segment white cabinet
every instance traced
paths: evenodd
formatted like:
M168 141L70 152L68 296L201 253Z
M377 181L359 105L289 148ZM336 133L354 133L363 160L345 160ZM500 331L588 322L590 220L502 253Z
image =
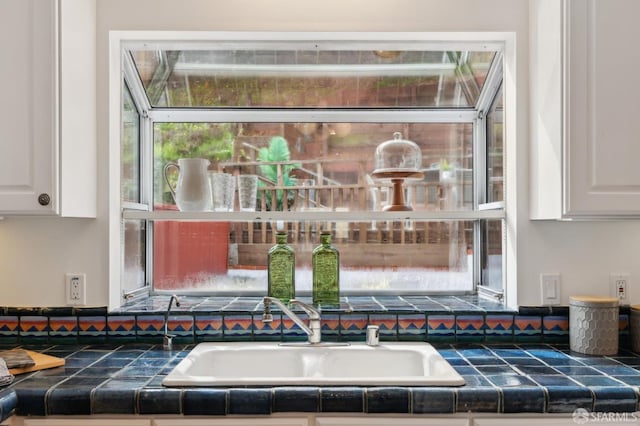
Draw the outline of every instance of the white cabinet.
M537 417L519 417L515 415L508 418L477 418L473 420L472 426L512 426L516 424L519 426L572 426L584 424L605 424L613 426L621 426L633 424L637 424L638 419L637 415L630 413L589 413L585 410L584 412L579 412L573 415L568 413L565 418L551 417L542 414Z
M96 217L96 27L95 0L1 0L0 5L0 49L2 56L0 79L2 98L0 102L0 215L22 214Z
M154 419L151 426L309 426L307 418L301 418L255 417L245 417L243 418L220 418L192 419L184 418L179 420L175 419Z
M149 419L135 419L131 418L127 419L98 419L84 418L80 419L58 418L40 418L42 419L25 418L23 422L23 426L150 426L151 422Z
M530 4L530 24L531 108L530 125L531 219L548 219L640 216L640 123L638 101L640 92L635 82L640 64L640 55L633 54L635 40L640 39L640 26L636 23L640 12L640 3L636 0L533 0Z
M469 426L469 419L465 418L411 417L321 417L316 418L316 426L407 426Z

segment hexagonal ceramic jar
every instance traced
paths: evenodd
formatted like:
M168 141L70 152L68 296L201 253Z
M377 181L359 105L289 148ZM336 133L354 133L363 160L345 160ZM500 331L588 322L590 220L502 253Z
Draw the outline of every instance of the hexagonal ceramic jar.
M619 302L617 298L592 296L571 296L570 301L569 312L570 334L570 350L590 355L612 355L618 352L619 325Z

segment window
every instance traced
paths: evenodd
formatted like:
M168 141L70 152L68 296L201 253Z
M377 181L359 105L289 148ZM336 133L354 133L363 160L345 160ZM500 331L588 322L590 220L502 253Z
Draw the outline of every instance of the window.
M341 255L341 291L345 294L393 294L472 293L484 287L500 295L503 285L504 198L502 108L502 45L498 43L387 40L382 33L360 40L341 40L330 34L316 34L314 41L303 40L310 35L292 34L285 41L262 34L246 34L237 41L222 35L216 40L129 42L123 44L124 98L122 109L122 227L125 234L123 280L136 282L124 288L140 288L141 281L156 292L250 295L266 293L266 252L275 243L275 230L285 229L296 252L296 290L302 295L311 293L311 250L318 244L320 230L330 230ZM182 158L201 158L208 161L208 173L226 173L235 177L249 174L259 176L255 211L239 211L236 194L231 211L179 212L173 195L179 175L165 165ZM402 196L410 211L385 211L393 195L392 183L373 176L375 148L397 133L419 145L422 155L422 176L403 181ZM137 276L132 278L130 257L137 258ZM131 142L136 131L140 140Z

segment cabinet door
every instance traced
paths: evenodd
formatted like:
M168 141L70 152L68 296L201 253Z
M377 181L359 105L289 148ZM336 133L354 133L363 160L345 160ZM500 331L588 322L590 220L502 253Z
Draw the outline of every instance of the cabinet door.
M532 0L531 5L531 72L530 205L532 219L545 219L640 216L640 145L639 141L640 127L638 100L639 90L635 82L640 61L640 55L625 54L630 48L629 41L640 39L640 28L635 21L640 12L640 3L636 0L613 0L604 2L595 0Z
M567 99L565 116L568 121L565 135L568 141L566 152L566 212L573 216L640 214L640 120L638 116L640 90L636 82L640 61L640 54L626 54L633 50L632 40L640 40L640 27L637 23L637 18L640 14L640 3L636 0L569 0L566 11L568 31L566 66L566 79Z
M239 426L308 426L308 420L305 418L292 418L254 417L236 418L231 419L227 418L188 419L187 418L175 419L154 419L151 426Z
M50 419L52 418L43 418L39 419L25 418L23 425L26 426L150 426L150 420L146 419L96 419L88 418L80 419L58 418Z
M570 414L564 418L552 417L542 414L537 417L525 418L517 416L507 416L500 418L477 418L473 420L472 426L511 426L515 425L522 426L573 426L583 424L604 424L614 426L622 426L626 425L637 424L638 416L632 413L589 413L585 411L583 415L579 414L574 417Z
M469 426L469 420L465 418L436 418L432 417L428 418L404 417L382 417L378 418L370 417L320 417L316 419L316 426L351 426L355 425L364 426Z
M3 64L0 68L0 81L2 85L2 99L0 103L0 212L11 213L49 214L57 211L57 153L58 127L55 106L57 102L57 39L56 24L57 2L33 0L1 0L0 5L0 48L3 58ZM38 201L42 193L50 199L45 204L44 196Z

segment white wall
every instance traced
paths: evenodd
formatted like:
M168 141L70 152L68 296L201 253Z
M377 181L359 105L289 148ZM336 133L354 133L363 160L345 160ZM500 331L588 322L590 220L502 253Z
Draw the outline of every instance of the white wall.
M539 272L562 272L562 300L565 305L570 294L608 292L608 274L613 271L631 273L630 302L640 304L640 291L634 283L640 280L640 262L636 261L640 247L640 222L530 222L528 215L528 1L521 0L326 0L314 2L295 0L98 0L98 59L98 159L108 159L108 30L224 30L333 31L514 31L517 38L517 92L516 125L517 143L508 155L516 155L517 178L511 181L512 193L517 195L518 214L513 223L518 230L516 279L508 278L518 286L510 291L511 300L521 305L540 304L538 277ZM87 272L88 300L89 305L108 305L107 251L108 245L107 198L108 184L106 163L98 160L98 220L88 220L47 218L8 218L0 222L0 306L64 306L64 272Z

